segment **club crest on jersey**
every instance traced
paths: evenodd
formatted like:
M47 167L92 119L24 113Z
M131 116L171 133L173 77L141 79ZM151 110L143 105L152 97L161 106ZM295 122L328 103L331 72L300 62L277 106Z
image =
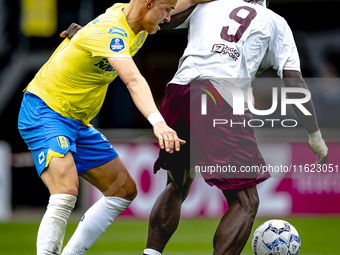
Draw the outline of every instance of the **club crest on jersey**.
M125 45L123 39L119 38L113 38L110 43L110 49L115 52L119 52L124 49L125 49Z
M61 148L65 148L69 147L69 144L67 138L63 136L58 136L57 138L58 144Z

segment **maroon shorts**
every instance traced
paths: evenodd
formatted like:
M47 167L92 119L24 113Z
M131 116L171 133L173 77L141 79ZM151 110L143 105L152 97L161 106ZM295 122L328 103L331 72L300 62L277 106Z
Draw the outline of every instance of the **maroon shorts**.
M218 93L210 82L202 81L195 81L188 85L169 84L166 89L161 106L161 112L168 125L177 132L178 137L187 141L185 145L181 146L181 151L170 154L161 149L154 167L155 172L162 168L163 169L173 171L181 171L193 168L202 175L205 180L209 185L217 187L222 190L236 189L234 190L242 189L253 186L269 178L270 174L262 171L262 166L265 166L265 162L259 150L254 134L254 129L247 124L251 118L251 114L247 112L243 115L233 115L232 108ZM206 115L202 115L202 95L206 94Z

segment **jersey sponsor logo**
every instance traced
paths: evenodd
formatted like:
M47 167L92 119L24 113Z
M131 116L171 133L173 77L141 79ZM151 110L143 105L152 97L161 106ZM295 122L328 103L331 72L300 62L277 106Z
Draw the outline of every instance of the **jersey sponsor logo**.
M214 44L212 48L211 52L220 53L226 55L227 55L235 61L237 61L240 56L240 54L235 48L227 46L223 44Z
M261 6L265 6L263 5L267 2L264 0L242 0L245 2L250 3L256 5L256 4Z
M109 34L117 34L122 36L126 38L127 38L127 34L126 31L120 28L113 27L109 29Z
M38 155L39 164L42 164L45 160L45 155L43 151Z
M58 136L57 139L58 144L61 148L65 148L69 147L69 144L67 138L63 136Z
M110 43L110 47L111 51L118 52L123 51L121 50L125 49L125 45L123 39L119 38L113 38Z
M106 58L103 58L102 60L95 64L93 65L104 71L112 72L116 72L115 71Z
M93 65L96 67L98 67L94 69L94 73L95 72L102 76L110 78L111 77L116 77L114 76L118 75L115 69L110 65L109 61L105 58L103 58L97 63ZM98 68L100 69L97 69Z

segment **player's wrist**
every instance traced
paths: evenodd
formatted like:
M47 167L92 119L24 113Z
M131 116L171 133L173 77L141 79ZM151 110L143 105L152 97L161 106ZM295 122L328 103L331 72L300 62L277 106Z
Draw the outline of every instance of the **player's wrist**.
M154 112L156 113L151 113L147 118L151 125L153 126L157 123L164 121L165 122L164 118L163 117L159 112Z
M322 135L320 131L320 130L315 131L317 132L311 133L308 134L310 142L311 141L318 141L322 139Z

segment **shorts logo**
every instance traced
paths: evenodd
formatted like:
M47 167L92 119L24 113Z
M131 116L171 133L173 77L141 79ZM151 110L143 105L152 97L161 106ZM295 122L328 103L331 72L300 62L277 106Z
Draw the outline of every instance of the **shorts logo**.
M39 164L42 164L44 162L45 158L44 152L42 151L38 156Z
M110 43L110 49L115 52L119 52L123 50L124 48L125 50L125 45L123 39L119 38L113 38Z
M65 148L69 147L69 146L67 138L63 136L58 136L60 137L57 137L58 144L61 148Z

